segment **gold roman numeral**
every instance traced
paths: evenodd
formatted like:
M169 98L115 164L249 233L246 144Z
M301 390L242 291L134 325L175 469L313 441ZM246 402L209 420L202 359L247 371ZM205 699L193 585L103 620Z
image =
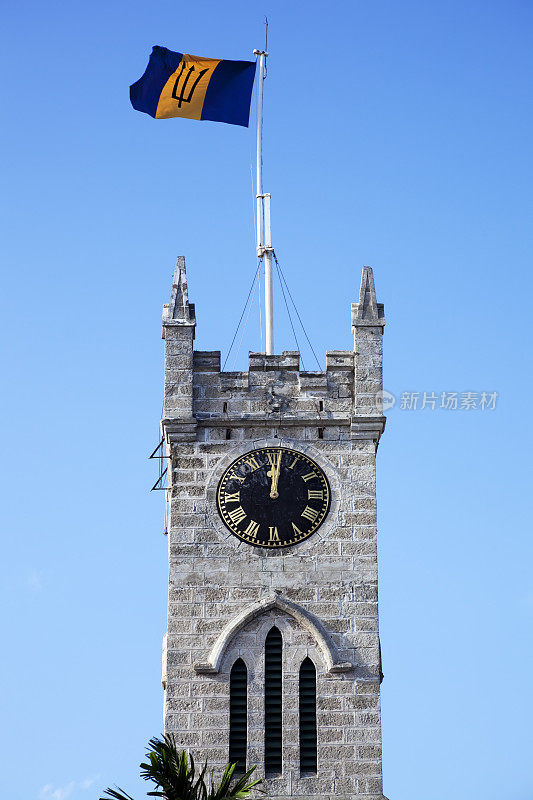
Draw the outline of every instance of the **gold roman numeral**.
M308 506L306 506L306 507L302 513L301 516L309 520L313 523L314 523L317 517L319 512L316 510Z
M245 464L249 466L251 471L253 472L254 471L260 467L260 465L257 461L254 456L252 456L242 462Z
M271 467L276 467L277 465L277 461L278 455L273 453L267 452L267 456L268 462Z
M239 502L240 502L240 491L238 491L234 493L225 493L224 498L224 503Z
M299 458L297 457L295 457L293 461L288 468L293 469L297 462L298 462Z
M305 475L301 476L304 481L306 482L314 478L318 478L318 475L314 472L310 472Z
M242 507L243 506L239 506L239 507L235 509L230 512L228 512L228 516L233 523L237 525L246 517L246 513Z
M237 480L241 482L242 482L245 480L245 476L241 476L235 473L233 473L228 476L228 480Z
M276 541L279 542L280 540L278 532L277 527L270 527L269 525L269 541L272 542Z
M323 498L323 490L308 490L308 499L315 499L322 500Z
M292 523L291 523L294 530L299 536L303 536L304 534L295 524L293 521Z
M251 520L247 527L243 532L245 534L251 537L255 537L257 534L260 526L258 522Z

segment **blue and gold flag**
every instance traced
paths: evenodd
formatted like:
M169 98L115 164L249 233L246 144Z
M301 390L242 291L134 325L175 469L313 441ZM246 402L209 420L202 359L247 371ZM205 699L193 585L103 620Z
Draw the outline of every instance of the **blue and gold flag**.
M130 99L133 107L157 119L177 117L224 122L248 127L251 97L255 72L255 62L223 60L199 57L172 51L160 46L154 46L144 75L130 87Z

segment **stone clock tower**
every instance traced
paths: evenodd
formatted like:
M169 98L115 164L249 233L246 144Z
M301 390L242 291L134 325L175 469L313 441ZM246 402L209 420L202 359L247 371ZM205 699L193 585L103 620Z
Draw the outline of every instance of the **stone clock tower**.
M381 800L380 662L377 586L375 455L385 421L377 399L382 388L383 306L376 301L372 269L363 268L359 299L351 308L354 351L327 351L325 372L300 371L299 352L286 351L277 356L250 352L247 372L221 372L220 351L194 351L195 311L188 298L184 259L178 257L170 303L164 307L165 395L162 428L169 458L170 489L168 626L163 655L166 731L174 733L180 747L189 748L197 760L219 769L231 759L242 770L256 764L269 800L285 798Z

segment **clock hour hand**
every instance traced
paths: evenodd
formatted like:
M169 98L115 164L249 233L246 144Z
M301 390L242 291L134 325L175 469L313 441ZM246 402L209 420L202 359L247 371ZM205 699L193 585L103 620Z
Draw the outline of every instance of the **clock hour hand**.
M277 457L276 467L273 463L271 469L267 474L268 477L271 477L271 484L270 497L275 500L279 495L277 490L280 471L282 453L280 452Z

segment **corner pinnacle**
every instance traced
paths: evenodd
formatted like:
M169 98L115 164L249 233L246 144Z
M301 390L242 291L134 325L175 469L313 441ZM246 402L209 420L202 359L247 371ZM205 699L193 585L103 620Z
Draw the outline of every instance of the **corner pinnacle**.
M169 304L164 306L164 323L172 322L176 324L189 325L196 325L194 304L189 304L185 260L185 256L178 256L174 273L170 302Z
M364 266L362 272L359 299L359 303L353 303L351 307L352 311L352 328L360 326L384 326L385 322L383 304L377 302L372 268L368 266Z

